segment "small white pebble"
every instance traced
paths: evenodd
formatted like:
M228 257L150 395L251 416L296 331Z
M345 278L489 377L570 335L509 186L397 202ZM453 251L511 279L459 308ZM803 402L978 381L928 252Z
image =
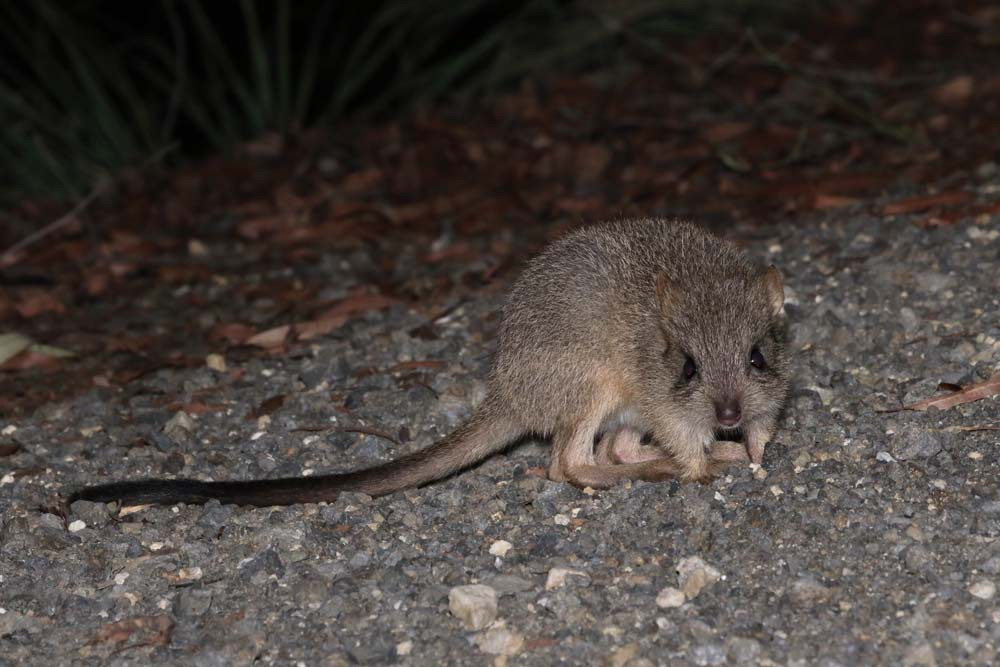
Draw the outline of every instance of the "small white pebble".
M8 424L10 425L5 426L1 432L0 430L0 434L5 435L11 435L17 431L17 426L13 424Z
M891 454L886 451L881 451L876 454L876 460L880 462L888 463L892 463L896 461L896 460Z
M981 580L970 585L968 589L969 593L978 598L986 600L992 599L996 593L996 586L992 581L986 580Z
M567 577L574 576L588 578L588 576L584 571L558 567L553 567L548 572L544 590L550 591L565 585Z
M221 373L226 371L226 363L225 359L221 354L215 353L211 353L206 356L205 362L207 367L212 370Z
M556 514L554 517L554 521L556 525L563 526L568 526L570 522L570 517L564 514Z
M780 497L784 492L780 487L776 485L772 485L769 489L772 495L776 497Z
M405 640L396 645L396 652L398 656L408 656L412 652L413 646L413 642L409 640Z
M655 601L658 607L665 608L674 608L682 606L686 601L686 596L683 591L669 586L662 589L658 594Z
M255 441L262 437L266 434L264 431L257 431L251 435L250 438L251 441Z
M968 458L972 459L973 460L981 460L983 457L982 453L978 451L973 451L968 453Z
M68 530L73 533L78 532L82 530L87 526L85 522L81 520L75 520L68 525Z
M117 585L122 585L129 578L130 574L127 572L120 572L115 575L114 580Z
M3 476L0 480L0 486L6 485L14 483L15 479L14 475L10 473Z
M511 543L505 540L498 540L493 542L489 548L489 553L495 556L504 557L513 546Z
M209 250L207 245L201 240L194 238L190 238L188 241L188 251L191 256L196 257L205 257L209 255Z
M454 586L449 592L449 608L452 614L461 620L466 628L472 630L480 630L486 628L497 617L497 600L498 596L496 590L488 586L480 584Z
M931 485L937 489L942 490L946 488L947 484L945 480L939 479L935 479L931 481Z

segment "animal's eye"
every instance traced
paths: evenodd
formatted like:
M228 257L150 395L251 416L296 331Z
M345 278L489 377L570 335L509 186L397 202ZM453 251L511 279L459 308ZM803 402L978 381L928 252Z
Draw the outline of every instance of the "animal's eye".
M685 361L682 372L685 380L690 381L697 373L697 366L692 357L685 355Z
M753 367L759 370L764 370L767 366L767 362L758 347L754 347L751 351L750 356L750 362Z

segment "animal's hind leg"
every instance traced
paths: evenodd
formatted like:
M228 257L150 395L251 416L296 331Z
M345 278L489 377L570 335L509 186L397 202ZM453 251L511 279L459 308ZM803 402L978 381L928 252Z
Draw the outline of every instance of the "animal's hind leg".
M656 445L643 445L643 433L633 428L626 426L604 434L597 446L595 457L596 463L600 465L607 465L637 463L663 458L664 452Z
M573 428L558 429L553 435L551 459L548 474L549 478L554 481L571 481L569 471L581 465L595 465L595 458L593 441L600 423L599 419L589 419Z

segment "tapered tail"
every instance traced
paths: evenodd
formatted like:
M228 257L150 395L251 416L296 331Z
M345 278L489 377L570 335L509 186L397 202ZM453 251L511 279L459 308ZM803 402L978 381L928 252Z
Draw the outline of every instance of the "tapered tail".
M71 494L67 503L83 500L95 502L119 501L126 505L189 503L197 504L216 499L225 504L265 506L320 502L332 502L341 491L353 491L375 496L385 495L401 489L416 487L447 476L468 467L501 450L522 433L515 425L481 408L472 417L443 439L430 447L378 466L350 473L303 477L257 480L207 482L189 479L150 479L112 483L86 487Z

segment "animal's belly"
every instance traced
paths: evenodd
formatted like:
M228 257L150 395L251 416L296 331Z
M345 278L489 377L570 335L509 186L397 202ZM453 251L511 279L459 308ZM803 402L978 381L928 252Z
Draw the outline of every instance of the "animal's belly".
M625 406L608 415L602 422L598 432L602 433L617 430L624 428L630 428L646 433L647 427L641 419L638 411L634 408L630 406Z

